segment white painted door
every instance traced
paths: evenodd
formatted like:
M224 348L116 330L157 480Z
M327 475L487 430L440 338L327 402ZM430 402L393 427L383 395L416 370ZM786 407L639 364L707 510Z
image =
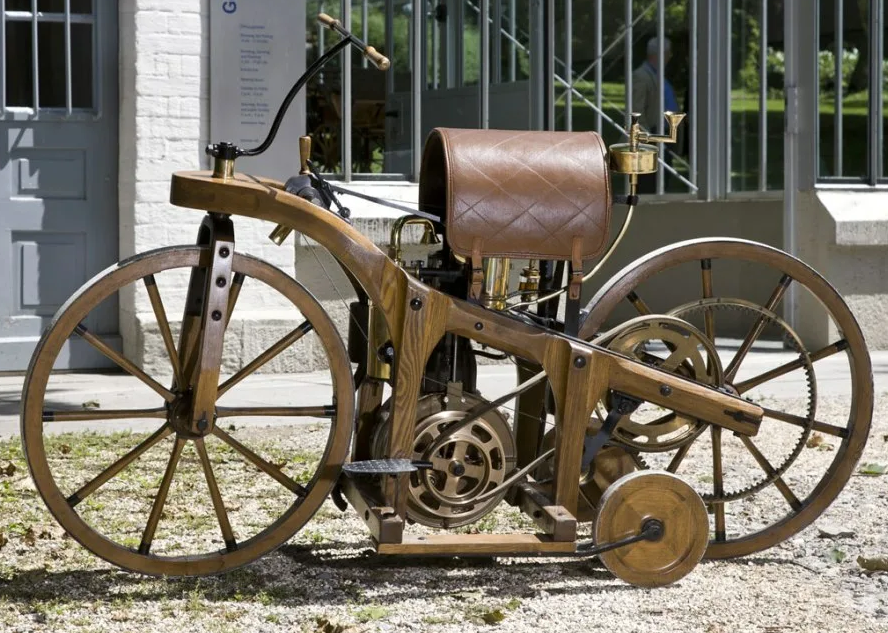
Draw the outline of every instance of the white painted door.
M0 370L25 370L35 344L57 310L74 290L118 258L117 150L117 3L100 0L0 0L3 4L0 37L3 75L0 84L0 307ZM61 355L57 368L86 368L104 366L103 357L77 340ZM117 340L117 303L108 300L92 314L86 326L112 342Z

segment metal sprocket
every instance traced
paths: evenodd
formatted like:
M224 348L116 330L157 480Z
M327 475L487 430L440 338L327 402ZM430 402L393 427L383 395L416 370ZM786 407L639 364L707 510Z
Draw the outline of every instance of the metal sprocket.
M664 370L673 372L691 380L713 386L720 386L724 381L724 372L715 346L701 330L675 315L646 315L627 321L596 340L598 344ZM643 405L640 409L623 417L615 430L613 440L635 452L664 452L678 448L694 440L708 426L700 420L673 412L662 416L662 408ZM601 403L606 412L609 408L609 402ZM593 420L592 427L601 426Z
M726 486L721 494L709 492L700 494L704 501L708 503L716 502L721 503L733 501L750 496L764 489L784 474L799 456L804 448L812 430L816 413L816 379L814 369L807 350L797 334L783 319L773 312L753 302L736 298L709 298L688 303L674 308L668 314L684 319L710 311L740 311L758 318L764 318L767 324L777 328L781 331L784 344L799 355L799 361L805 374L808 399L805 416L806 424L800 428L798 440L791 449L773 469L770 473L763 473L759 479L751 483L732 490ZM732 384L718 385L737 392ZM648 467L640 455L639 462Z

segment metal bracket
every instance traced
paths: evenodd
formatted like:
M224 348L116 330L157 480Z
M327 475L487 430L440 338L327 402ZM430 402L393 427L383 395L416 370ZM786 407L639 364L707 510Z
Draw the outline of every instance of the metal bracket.
M584 448L581 471L586 471L599 451L611 437L619 422L624 416L632 413L641 405L642 401L618 392L611 392L613 406L609 411L600 430L593 436L586 436L584 443Z

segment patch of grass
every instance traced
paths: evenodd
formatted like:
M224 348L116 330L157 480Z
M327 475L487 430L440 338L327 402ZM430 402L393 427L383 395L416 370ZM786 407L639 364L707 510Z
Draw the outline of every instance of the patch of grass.
M391 614L391 609L377 604L371 604L359 608L354 611L353 615L358 622L363 623L380 620Z

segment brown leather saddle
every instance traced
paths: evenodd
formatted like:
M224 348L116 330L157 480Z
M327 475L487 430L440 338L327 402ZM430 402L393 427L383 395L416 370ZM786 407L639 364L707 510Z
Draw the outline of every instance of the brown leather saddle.
M483 281L482 257L513 257L571 261L573 273L570 286L570 298L578 298L583 270L582 262L600 256L608 241L612 203L605 145L599 134L592 132L556 132L435 128L427 139L422 158L419 192L420 208L444 210L447 242L455 253L472 259L472 296L477 298Z

